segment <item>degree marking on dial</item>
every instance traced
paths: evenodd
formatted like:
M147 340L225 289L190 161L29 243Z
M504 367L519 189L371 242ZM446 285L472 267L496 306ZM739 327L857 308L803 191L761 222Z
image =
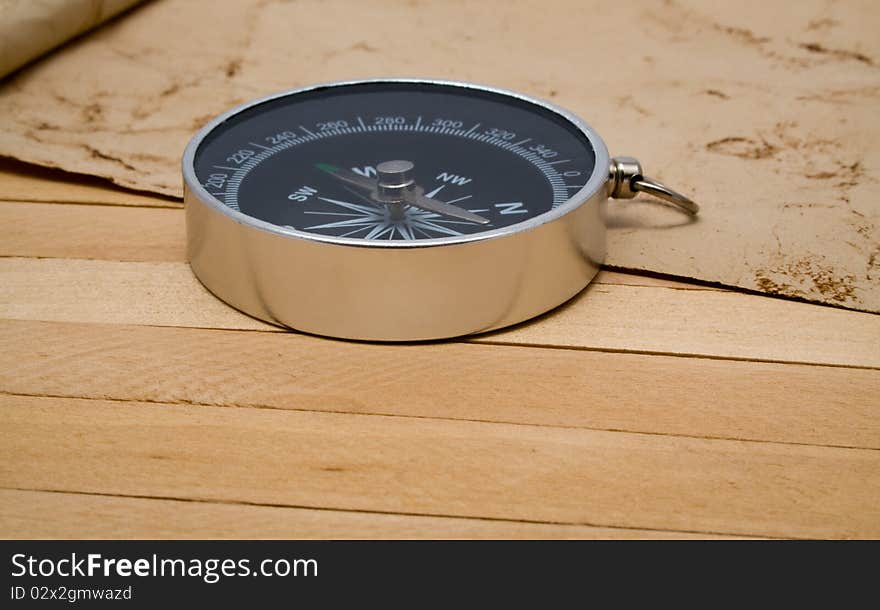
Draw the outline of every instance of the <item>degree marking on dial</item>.
M474 132L481 124L482 123L477 123L471 127L464 135L468 135Z

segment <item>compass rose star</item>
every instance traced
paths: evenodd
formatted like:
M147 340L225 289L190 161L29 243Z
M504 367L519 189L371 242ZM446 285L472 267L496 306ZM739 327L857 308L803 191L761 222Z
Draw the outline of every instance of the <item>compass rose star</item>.
M436 213L425 211L410 207L406 208L402 217L394 219L388 210L369 205L363 205L332 198L317 197L321 200L345 211L308 210L306 214L338 218L331 221L303 227L304 230L349 230L337 236L348 237L363 233L362 238L372 240L386 239L391 240L397 235L404 240L416 240L418 234L427 238L433 238L443 236L459 236L463 233L448 225L470 225L470 222L447 219Z

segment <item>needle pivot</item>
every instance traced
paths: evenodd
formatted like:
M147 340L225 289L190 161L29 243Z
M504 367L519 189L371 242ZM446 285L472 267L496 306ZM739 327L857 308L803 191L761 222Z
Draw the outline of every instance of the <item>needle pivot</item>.
M367 178L347 169L324 163L318 163L315 167L341 181L364 191L375 204L389 204L394 215L402 215L404 211L403 204L442 215L482 225L489 224L490 220L463 208L428 197L423 194L423 189L416 185L413 178L414 164L409 161L394 160L380 163L376 168L377 180Z
M400 160L381 162L376 166L377 178L377 194L379 199L386 203L404 203L407 198L407 192L415 189L415 183L413 177L414 164L410 161Z

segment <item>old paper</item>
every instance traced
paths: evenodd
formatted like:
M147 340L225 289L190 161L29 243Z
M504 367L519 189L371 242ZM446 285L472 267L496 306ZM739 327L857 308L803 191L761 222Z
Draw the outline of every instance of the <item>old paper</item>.
M142 0L0 0L0 77L5 75L65 41L90 29Z
M693 224L673 211L638 200L609 204L609 265L623 268L655 271L864 310L880 312L880 189L878 183L880 124L876 119L880 94L880 5L870 0L829 3L823 0L714 2L674 0L651 2L381 2L156 0L23 71L0 87L0 154L71 171L106 176L121 185L180 197L179 158L189 137L210 118L232 106L259 95L316 82L378 76L424 76L474 81L523 91L550 100L581 115L604 136L613 154L638 155L648 174L694 196L704 209Z

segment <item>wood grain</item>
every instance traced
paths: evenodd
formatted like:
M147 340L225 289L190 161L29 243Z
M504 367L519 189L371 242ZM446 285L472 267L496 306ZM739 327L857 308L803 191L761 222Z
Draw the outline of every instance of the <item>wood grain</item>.
M1 202L0 207L0 225L6 227L0 246L0 256L8 256L98 259L125 261L185 261L186 251L182 210L162 208L126 207L111 205L51 204L15 202Z
M299 538L663 538L727 536L870 537L879 536L880 374L880 359L880 318L654 277L603 271L585 295L536 322L462 343L376 345L331 341L283 331L237 313L206 293L185 266L183 213L174 202L86 185L5 176L0 167L0 257L1 308L0 329L0 456L0 488L0 508L0 536L64 538L294 537Z
M438 517L226 503L57 492L0 489L0 537L7 539L264 539L420 539L667 539L714 538L718 536L680 532L478 519Z
M491 342L790 362L875 367L880 367L880 316L726 291L706 290L692 291L656 286L594 284L566 304L535 321L471 339L476 342ZM239 313L206 292L184 263L121 262L54 259L44 260L9 258L0 260L0 317L18 319L266 330L273 328Z
M36 206L34 202L0 201L0 221L10 229L5 240L0 243L0 256L74 258L126 261L186 262L186 248L184 211L177 208L157 209L134 207L116 207L83 203L71 204L54 202L50 205ZM602 270L593 281L599 283L676 288L690 290L725 290L722 288L650 275Z
M684 292L679 290L633 286L595 286L590 287L566 305L551 312L537 324L524 324L493 334L496 340L519 344L532 344L695 355L789 362L880 367L880 316L805 303L775 299L757 295L709 290Z
M666 434L880 448L880 421L877 417L880 372L873 370L731 361L474 344L387 345L335 341L294 334L0 320L0 344L10 347L0 352L0 391L18 394L77 397L398 415Z
M4 396L0 397L3 442L0 446L0 486L5 487L243 502L301 507L520 520L599 526L791 537L880 537L880 455L879 451L701 439L503 424L341 414Z

